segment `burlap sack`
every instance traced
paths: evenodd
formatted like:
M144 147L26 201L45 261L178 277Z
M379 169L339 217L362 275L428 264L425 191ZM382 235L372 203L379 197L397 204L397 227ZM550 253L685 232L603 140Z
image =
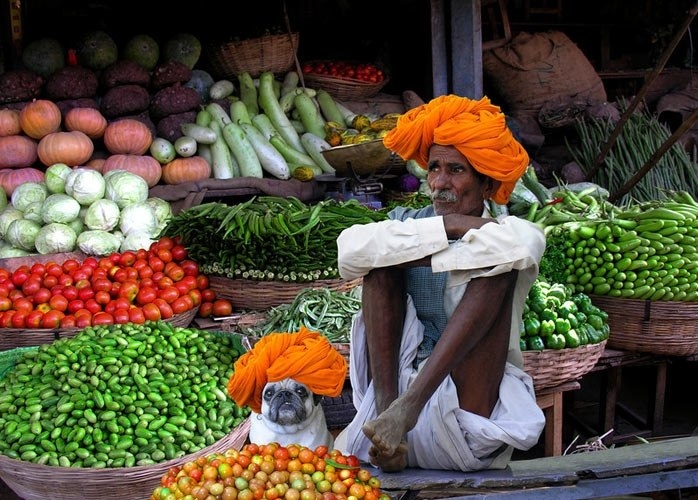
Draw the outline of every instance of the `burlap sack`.
M581 50L564 33L556 31L535 33L519 32L508 44L483 52L483 72L486 80L503 102L501 104L507 113L516 116L527 116L537 119L541 108L545 102L551 99L569 98L591 102L606 101L607 95L602 81L593 67Z

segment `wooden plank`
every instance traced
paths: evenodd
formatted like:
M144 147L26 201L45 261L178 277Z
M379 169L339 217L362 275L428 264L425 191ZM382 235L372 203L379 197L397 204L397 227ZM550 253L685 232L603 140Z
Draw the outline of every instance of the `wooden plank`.
M480 0L451 0L451 7L452 71L453 93L474 99L480 99L483 95L483 83L481 5Z
M448 93L448 72L447 52L445 19L444 6L444 0L431 0L431 42L432 64L432 90L434 96L444 95Z
M698 467L698 437L694 436L636 445L631 445L605 450L529 460L512 461L506 469L470 472L442 471L410 468L398 473L383 473L377 470L372 471L381 481L382 489L387 491L394 490L417 491L432 489L448 490L455 488L494 489L516 489L546 486L559 486L572 484L584 479L601 479L640 474L649 474L683 468Z

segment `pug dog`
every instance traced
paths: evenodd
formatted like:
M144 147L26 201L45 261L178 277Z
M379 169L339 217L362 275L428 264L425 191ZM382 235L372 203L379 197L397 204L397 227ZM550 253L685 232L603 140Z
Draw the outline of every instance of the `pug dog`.
M251 424L249 434L250 443L268 443L277 442L283 446L291 444L299 444L313 449L321 445L325 445L332 449L334 441L327 427L325 416L321 403L322 397L311 392L306 385L289 378L280 381L267 383L263 388L261 414L253 412L250 417Z

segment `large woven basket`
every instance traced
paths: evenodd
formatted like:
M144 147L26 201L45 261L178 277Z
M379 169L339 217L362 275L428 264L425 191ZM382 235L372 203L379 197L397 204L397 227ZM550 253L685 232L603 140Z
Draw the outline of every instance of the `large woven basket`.
M687 356L698 354L698 302L655 301L619 298L591 295L593 303L608 314L610 333L608 344L610 348L672 356Z
M210 288L215 291L217 297L230 300L236 310L255 311L263 311L282 304L291 303L299 292L306 288L328 288L335 291L349 291L362 283L361 278L350 280L337 279L302 282L262 281L239 279L232 279L215 276L209 276Z
M0 351L4 351L20 347L30 347L50 343L61 338L73 337L83 329L77 328L61 328L29 329L7 328L0 328ZM175 326L187 327L191 324L199 309L198 305L197 307L173 316L165 321L169 322Z
M149 466L140 466L125 468L109 468L97 469L47 466L19 460L0 455L0 478L19 496L25 500L73 500L77 498L94 499L108 497L123 499L149 499L152 493L160 484L160 480L170 467L183 464L199 456L205 456L214 452L223 452L229 449L240 449L247 439L249 431L249 418L220 440L205 448L185 456Z
M378 94L383 87L388 83L389 79L387 78L380 82L367 82L362 80L350 78L340 78L318 74L308 73L303 75L305 86L317 90L322 89L326 91L334 98L340 100L360 100L370 98Z
M232 41L211 47L208 52L208 57L214 73L219 78L236 78L239 73L246 72L255 77L266 71L270 71L276 74L284 73L290 70L294 63L299 41L299 32L272 35L266 35L256 38L239 41Z
M552 349L545 349L541 351L523 351L524 365L524 370L532 377L535 389L539 390L559 385L566 382L578 379L590 371L598 361L605 348L607 339L599 343L582 345L576 348Z

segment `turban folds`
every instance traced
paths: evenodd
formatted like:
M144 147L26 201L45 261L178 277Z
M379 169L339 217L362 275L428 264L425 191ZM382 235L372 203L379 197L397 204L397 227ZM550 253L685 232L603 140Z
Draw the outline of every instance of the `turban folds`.
M234 372L227 384L228 393L238 406L248 406L257 413L261 413L263 388L268 382L276 382L289 377L307 386L313 393L330 397L338 397L341 393L347 370L347 361L331 344L327 338L302 326L299 331L294 333L272 333L261 338L252 349L238 358L234 365Z
M478 101L454 95L443 95L435 98L429 102L405 112L398 120L397 125L384 137L383 142L386 147L406 160L414 159L423 169L427 167L429 151L432 145L452 146L465 156L471 165L479 172L501 182L501 186L492 198L496 203L503 204L507 203L517 181L523 174L529 164L528 154L515 138L506 124L505 117L498 106L493 105L486 96Z

